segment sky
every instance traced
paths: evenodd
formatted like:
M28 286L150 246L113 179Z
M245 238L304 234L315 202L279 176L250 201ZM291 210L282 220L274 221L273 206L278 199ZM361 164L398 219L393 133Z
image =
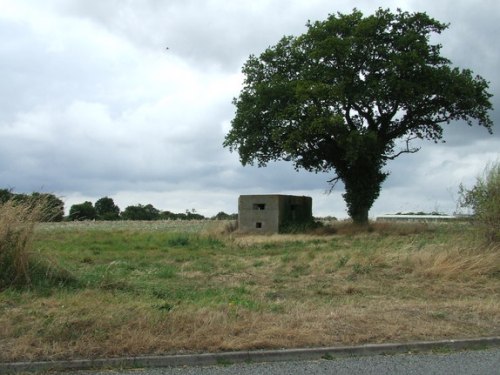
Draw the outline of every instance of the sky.
M335 172L317 174L294 170L290 162L274 162L264 168L241 166L238 155L221 146L235 112L232 99L239 95L243 80L241 69L250 54L258 55L287 35L299 35L305 32L307 21L325 20L332 12L350 13L355 7L368 16L379 7L423 12L451 26L434 40L443 45L442 54L460 68L468 68L489 81L493 107L491 118L497 126L500 121L500 2L494 0L393 1L271 0L236 1L221 0L0 0L0 188L9 188L18 193L45 192L62 197L67 211L74 204L109 196L122 209L129 205L150 204L161 210L180 212L193 209L208 217L222 211L235 214L239 194L291 194L312 196L314 216L347 217L341 183L331 193L327 182ZM451 214L457 209L459 183L471 187L488 163L499 161L500 129L494 126L492 135L479 126L453 123L445 127L445 143L422 142L419 153L403 155L387 164L385 170L390 172L370 213L370 217L396 212L435 211Z

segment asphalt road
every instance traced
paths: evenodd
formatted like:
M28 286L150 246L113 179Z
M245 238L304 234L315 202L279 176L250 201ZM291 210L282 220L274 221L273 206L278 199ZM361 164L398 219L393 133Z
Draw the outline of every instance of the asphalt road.
M406 354L400 355L360 357L328 360L276 362L265 363L221 364L216 366L198 367L165 368L138 369L122 371L113 370L105 371L94 371L66 372L65 375L193 375L261 375L269 374L278 375L300 374L315 375L362 375L380 374L389 375L393 374L402 375L424 374L429 375L435 374L444 375L500 375L500 348L493 349L472 351L454 352L438 354Z

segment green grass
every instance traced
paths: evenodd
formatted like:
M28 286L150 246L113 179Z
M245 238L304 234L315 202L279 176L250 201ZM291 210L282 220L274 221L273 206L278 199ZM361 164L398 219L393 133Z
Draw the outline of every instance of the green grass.
M0 360L21 360L150 354L192 351L207 351L347 344L499 334L500 306L497 298L500 291L500 253L498 248L478 245L467 227L450 225L420 226L381 226L367 233L341 226L334 235L303 235L245 236L226 234L195 222L195 230L186 222L184 228L170 223L145 225L133 223L111 226L103 223L71 226L64 224L38 227L32 247L41 259L51 259L57 269L63 269L75 282L35 285L28 289L7 288L0 293L0 326L6 327L0 334Z

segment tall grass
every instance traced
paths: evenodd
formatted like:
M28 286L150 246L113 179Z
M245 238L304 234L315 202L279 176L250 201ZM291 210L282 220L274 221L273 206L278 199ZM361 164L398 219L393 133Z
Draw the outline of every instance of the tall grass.
M29 268L30 249L32 244L35 224L41 217L41 205L33 207L28 204L16 203L11 200L0 205L0 289L16 285L27 285L31 283Z
M0 204L0 291L10 287L29 287L35 284L46 284L53 281L61 282L71 280L70 275L47 260L36 256L32 248L36 224L47 215L47 202L39 199L34 201L18 202L11 200Z

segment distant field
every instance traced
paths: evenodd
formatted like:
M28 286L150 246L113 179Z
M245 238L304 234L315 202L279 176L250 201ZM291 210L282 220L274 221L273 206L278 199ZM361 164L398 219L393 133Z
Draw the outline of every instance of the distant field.
M151 231L164 230L175 231L198 232L212 228L221 226L221 221L205 220L169 220L147 221L126 221L88 221L52 222L42 223L38 224L38 231L47 231L54 230L58 231L67 230L73 231L94 230L102 230L106 231L113 230L130 230Z
M500 247L484 245L469 226L454 224L377 224L367 233L345 224L317 231L313 234L256 236L240 235L227 230L228 222L200 221L192 222L162 221L156 222L105 222L44 224L37 227L34 251L38 258L47 260L66 276L55 282L35 285L29 290L8 289L0 293L0 361L73 358L252 349L339 345L500 335Z

